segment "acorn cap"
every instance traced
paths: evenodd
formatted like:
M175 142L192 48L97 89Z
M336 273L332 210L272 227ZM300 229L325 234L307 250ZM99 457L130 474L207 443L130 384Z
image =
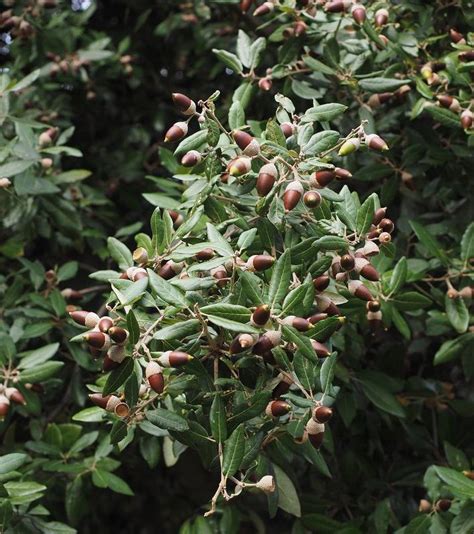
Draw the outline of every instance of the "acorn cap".
M17 388L12 387L8 387L6 388L5 389L5 394L8 399L13 402L17 404L26 405L26 400L23 395Z
M88 328L94 328L100 320L99 316L93 312L90 312L81 310L79 311L74 311L69 313L70 317L77 323Z
M126 355L125 347L121 345L112 345L107 352L107 356L111 361L116 363L119 364L125 359Z
M281 340L281 332L274 330L270 330L266 332L266 333L259 337L253 348L252 352L258 355L262 356L266 353L271 351L274 347L278 346Z
M273 476L269 475L266 475L256 482L255 486L262 491L267 494L272 493L275 491L276 487L275 481Z
M132 258L135 263L144 263L148 262L149 259L147 250L143 247L138 247L138 248L134 250L132 257Z
M130 412L130 409L128 405L124 402L119 402L119 403L115 405L114 410L113 410L115 414L116 415L121 418L124 418L128 416Z
M308 436L308 438L311 443L315 448L319 449L322 443L324 436L325 428L324 424L319 423L313 420L314 419L309 419L307 423L305 428Z

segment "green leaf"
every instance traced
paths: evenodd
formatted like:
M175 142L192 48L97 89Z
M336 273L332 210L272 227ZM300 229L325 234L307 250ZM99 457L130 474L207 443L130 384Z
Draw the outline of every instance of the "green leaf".
M330 67L329 67L320 61L316 59L311 56L303 56L303 60L305 64L312 70L316 72L320 72L323 74L331 75L335 75L336 71Z
M367 78L363 79L358 82L360 88L371 93L391 92L395 91L404 85L411 83L411 80L407 79L385 78L383 77L376 77L372 78Z
M198 149L207 142L208 133L207 129L202 129L184 138L178 145L174 152L174 156L180 156L191 150L195 150Z
M281 302L286 294L291 280L291 254L289 250L286 250L280 257L274 265L268 291L268 302L271 307L272 308Z
M405 418L405 412L401 404L397 400L394 395L385 389L384 390L383 384L378 383L365 377L359 377L363 390L368 399L376 406L382 410L393 415L401 418Z
M250 69L251 63L251 46L252 42L250 38L243 30L239 29L238 33L237 44L236 49L238 57L243 65L244 66Z
M153 205L164 209L168 209L175 210L180 206L178 201L163 194L159 193L146 193L142 195L149 203Z
M202 307L200 310L204 315L210 315L230 320L244 323L249 321L251 315L250 310L243 306L231 304L223 303L221 304L213 304Z
M303 302L308 295L314 295L314 287L312 282L307 282L295 288L288 293L285 298L282 305L282 314L287 315L295 314L298 315L304 315L304 312L301 314ZM314 301L314 296L309 300Z
M449 442L445 441L444 444L444 448L445 454L450 466L458 471L470 470L470 463L463 451L453 446Z
M82 410L74 415L71 420L82 422L91 423L100 422L104 420L105 415L105 411L101 408L96 406L94 406Z
M337 355L338 354L334 353L327 357L324 361L321 367L320 374L321 390L322 388L323 393L327 394L331 386L334 375L336 362L337 362Z
M286 147L286 139L280 127L277 122L271 119L267 121L266 130L266 139L277 144L282 147Z
M448 318L455 330L459 333L464 333L467 329L469 325L469 312L463 298L460 297L450 298L446 293L445 298L445 307Z
M103 389L103 395L105 396L110 394L116 392L121 385L129 378L133 371L134 367L134 361L132 357L127 357L121 362L119 366L110 373L108 377L105 385Z
M0 475L6 474L12 471L15 471L23 465L27 459L27 455L22 453L13 453L0 456Z
M462 237L461 242L461 259L467 261L474 257L474 222L472 222L467 228Z
M107 487L113 491L121 494L129 496L135 495L127 483L119 477L113 473L104 470L100 470L102 479L105 481Z
M445 126L449 128L457 129L461 129L462 127L460 123L459 116L455 113L448 109L434 105L430 105L424 108L432 116L434 120Z
M437 365L451 361L458 357L474 343L474 333L470 332L460 336L455 339L444 342L435 354L433 362L435 366Z
M434 466L436 473L450 488L454 493L474 500L474 482L459 472L446 467Z
M139 324L133 311L130 309L126 317L127 328L129 332L129 339L130 343L134 345L138 342L140 334L140 329Z
M212 435L217 442L220 443L224 442L227 438L227 423L225 409L225 405L221 396L217 394L214 398L211 406L210 413L210 423L211 427Z
M331 121L343 113L348 108L345 105L337 103L329 103L327 104L323 104L316 107L311 108L306 111L302 118L302 123L313 122L317 121L320 122Z
M183 293L169 282L156 274L153 270L149 269L147 270L151 287L159 298L170 304L184 308L188 306L188 303Z
M29 503L42 497L44 491L47 489L45 485L30 481L20 482L8 481L4 486L10 498L11 504L16 505Z
M319 154L328 150L335 146L339 140L340 136L339 132L331 130L327 130L325 131L319 132L313 135L309 140L302 148L303 153L307 155L312 155Z
M301 351L297 351L294 356L293 361L293 367L296 375L301 383L305 389L310 390L314 389L315 383L315 378L314 371L316 367L315 363L304 357Z
M53 343L37 349L23 353L20 353L19 356L21 360L18 366L19 369L26 369L34 367L41 364L50 359L56 354L59 348L59 343Z
M448 260L443 248L434 236L431 235L421 223L411 220L409 222L413 230L422 244L431 254L439 259L442 263L446 265L448 264Z
M406 526L404 530L404 534L430 534L430 528L432 520L431 515L422 515L416 517Z
M398 262L393 271L391 277L389 284L389 288L390 292L396 293L402 288L406 281L407 277L408 270L406 257L402 257Z
M181 432L188 430L189 428L188 422L184 418L172 411L166 409L160 408L156 408L156 409L148 411L145 414L146 418L153 424L163 429Z
M314 363L318 363L318 358L314 350L308 337L298 331L294 328L283 324L282 331L283 336L286 340L295 344L305 357L309 360Z
M8 92L15 92L20 91L24 89L30 85L35 82L40 75L42 69L36 69L24 77L19 81L8 86L6 91L4 91L4 94Z
M348 242L343 238L336 236L328 235L320 238L315 241L312 246L321 251L346 251L348 248Z
M16 160L18 161L13 161L0 165L0 176L5 178L9 178L23 172L34 164L37 160Z
M243 324L243 323L227 319L223 317L218 317L207 313L207 317L210 322L229 331L232 331L242 333L247 333L254 334L260 332L256 328L248 324Z
M212 244L212 248L219 254L222 256L233 256L234 252L228 241L227 241L211 223L207 223L206 227L209 240Z
M114 237L109 237L107 241L109 253L116 262L121 270L125 270L133 265L132 253L130 251L127 246Z
M243 69L243 65L239 59L236 55L225 50L213 49L212 48L212 52L217 55L218 58L229 68L238 74L242 73Z
M278 507L288 513L297 517L301 517L301 507L298 495L293 483L286 473L277 465L273 463L273 467L275 475L275 479L278 492Z
M231 106L229 110L228 119L229 128L232 130L239 128L245 124L245 113L240 102L241 101L234 101Z
M399 310L406 311L411 311L418 310L431 305L432 301L427 297L421 294L414 291L410 291L403 293L399 294L392 298L391 300Z
M222 472L226 477L234 475L241 465L245 451L245 442L244 427L241 423L233 432L224 445L224 450L222 468Z
M197 332L200 330L200 324L199 320L195 319L189 319L191 320L181 321L171 325L164 327L154 334L153 338L158 340L162 340L183 339L188 336Z
M43 381L47 379L56 374L59 369L63 367L64 362L52 361L50 362L46 362L40 365L21 371L20 376L20 381L23 383L29 382L34 383Z
M375 201L374 196L370 195L364 202L359 209L357 213L356 226L357 231L359 235L365 235L370 228L374 216L375 208Z
M234 415L228 419L228 423L234 426L245 421L247 421L263 413L271 396L271 392L267 391L263 391L256 394L246 403L236 406L233 411Z
M325 319L320 321L313 326L308 333L310 337L318 341L323 342L327 340L335 331L339 329L341 322L339 317L329 317Z

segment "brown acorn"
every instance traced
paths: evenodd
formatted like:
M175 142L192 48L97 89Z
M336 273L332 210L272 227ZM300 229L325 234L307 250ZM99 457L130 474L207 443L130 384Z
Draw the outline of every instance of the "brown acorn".
M158 363L154 361L150 361L147 365L145 374L151 389L160 395L164 389L164 378L163 374L162 369Z
M262 327L267 323L270 318L270 313L271 311L269 305L264 304L257 307L253 313L251 318L251 322L253 325Z
M317 306L320 311L332 316L336 315L340 315L340 310L328 297L320 295L316 295L316 300Z
M380 310L381 306L379 301L377 300L372 300L367 302L366 307L367 311L373 312L377 312Z
M378 10L377 10L375 14L375 22L376 26L380 27L384 25L388 22L389 13L387 9L383 8Z
M288 392L293 381L291 378L286 375L280 374L279 377L281 379L279 383L275 386L272 392L272 398L276 399L285 394Z
M2 420L2 422L8 413L10 404L10 403L9 399L4 394L0 394L0 420Z
M195 102L185 95L180 93L172 93L172 98L173 102L178 110L178 111L187 116L192 115L196 112L196 106Z
M120 345L124 345L126 342L129 336L129 331L121 327L113 326L113 327L109 329L108 333L112 340L116 343Z
M366 19L366 10L364 6L360 4L355 4L352 6L351 13L353 18L356 23L360 25L363 24Z
M273 400L268 403L265 411L266 415L270 417L276 418L281 417L288 414L291 409L291 405L285 401L281 400Z
M367 319L372 330L374 331L378 329L382 326L382 313L381 311L375 312L368 311L366 315Z
M430 513L432 509L432 505L431 504L428 500L424 499L419 500L419 504L418 511L422 513Z
M368 289L364 286L362 282L358 280L350 280L348 284L348 288L350 293L355 296L363 300L369 301L373 301L373 296Z
M363 247L355 252L356 257L368 257L377 255L380 251L379 246L378 248L377 244L372 241L366 241Z
M352 4L352 0L334 0L327 2L324 6L325 11L326 11L330 13L337 13L344 12L350 8Z
M199 261L206 261L212 259L214 256L214 251L212 248L208 247L200 251L195 255L195 258Z
M329 286L330 280L329 276L325 275L322 275L318 277L313 279L313 284L316 291L324 291Z
M309 330L311 327L311 323L306 319L301 317L291 316L287 316L287 317L283 319L282 324L285 324L291 326L297 330L300 331L304 331L302 332Z
M184 352L178 351L165 351L158 359L159 364L164 367L172 367L174 368L182 366L190 362L193 358L192 356Z
M435 510L443 512L445 512L449 510L451 506L451 501L447 499L439 499L435 504Z
M376 134L370 134L365 137L365 142L368 147L376 151L385 151L389 150L389 148L387 144L381 137Z
M294 35L297 37L301 36L305 34L307 30L307 25L304 21L300 20L299 20L294 23L293 27L294 31Z
M474 287L466 286L459 291L459 296L465 300L469 300L473 298L474 298Z
M126 273L128 278L133 281L135 282L141 279L149 277L147 272L144 268L140 267L132 267L128 269L127 269Z
M474 120L474 116L470 109L466 109L461 113L460 120L463 129L467 130L471 128Z
M252 350L253 353L262 356L267 353L271 351L274 347L278 346L281 340L281 334L279 331L271 330L266 332L266 333L259 337Z
M70 317L78 324L84 326L91 329L96 326L100 319L98 315L93 312L90 312L81 310L79 311L74 311L69 313Z
M101 332L107 333L110 328L114 326L114 322L109 316L105 316L101 318L100 319L97 325L97 326Z
M331 418L333 414L333 410L331 408L324 406L320 405L322 406L317 406L313 411L313 419L318 423L327 423Z
M348 179L352 177L352 173L346 169L338 167L334 167L334 172L336 180L341 181L345 181Z
M317 313L312 315L308 318L308 319L310 323L314 325L323 320L327 319L329 315L326 313Z
M169 259L158 271L158 275L167 280L168 280L180 273L183 267L183 262L177 263Z
M228 164L228 171L231 176L241 176L248 173L251 169L251 159L245 156L241 156L234 159Z
M295 180L288 184L283 195L283 201L285 212L289 212L295 208L299 202L304 192L303 187L300 182Z
M377 225L384 219L387 209L386 207L380 207L382 208L378 208L375 212L372 220L372 224Z
M270 91L272 87L272 79L269 77L264 77L266 78L261 78L258 82L258 87L263 91Z
M236 143L242 151L243 150L254 140L254 139L255 138L248 133L244 131L240 130L235 130L231 133Z
M266 14L271 12L274 8L274 4L270 1L266 1L261 5L254 10L253 15L254 16L258 17Z
M355 258L355 268L356 272L368 280L375 282L380 280L380 276L378 272L370 263L367 259L363 258Z
M242 13L246 13L250 8L252 6L253 0L241 0L240 2L240 6L239 6Z
M461 107L458 100L455 98L449 95L438 95L437 98L441 106L450 110L457 113L461 110Z
M120 365L121 364L113 360L106 354L103 359L102 364L102 370L106 373L107 373L119 367Z
M164 142L171 142L180 140L186 136L188 132L188 124L182 121L174 124L166 131Z
M383 218L378 224L377 226L384 232L392 233L394 229L394 222L387 218Z
M463 35L459 32L457 31L453 28L452 27L449 31L449 34L452 41L453 42L457 44L459 43L461 44L465 44L465 40Z
M313 339L310 340L310 341L313 348L318 357L324 358L328 357L331 353L327 347L323 344Z
M326 187L329 183L335 179L335 174L334 170L323 169L325 170L320 170L315 172L311 177L311 184L316 187L321 188Z
M168 213L173 221L173 225L175 229L177 228L183 223L184 219L183 215L178 212L174 210L169 210Z
M84 339L88 344L90 346L96 349L102 350L106 350L110 347L111 343L110 337L106 334L102 332L97 331L93 331L85 334Z
M286 139L293 135L295 131L295 127L292 123L286 122L285 122L281 124L280 127Z
M320 448L324 437L325 425L317 422L310 418L307 423L305 428L310 442L316 449Z
M314 209L320 206L321 202L322 202L322 198L320 193L316 191L309 191L304 194L303 199L304 204L309 208Z
M14 387L7 387L4 391L6 397L11 401L17 404L24 405L26 405L26 400L22 393L16 388Z
M376 108L385 103L389 101L394 95L394 93L386 92L384 93L380 93L371 95L368 101L368 105L372 108Z
M263 271L272 267L275 261L274 257L267 255L253 255L246 261L246 266L248 270L254 272L254 271L259 272Z
M222 288L223 287L227 284L229 280L229 276L224 266L219 266L215 268L210 270L210 272L211 276L215 278L217 281L217 286Z
M346 254L342 256L341 255L340 262L341 268L345 271L351 271L354 269L355 265L355 258L350 254Z
M474 61L474 50L470 50L468 51L464 51L459 54L458 58L462 61Z
M273 163L269 163L262 166L259 172L256 184L256 188L259 196L266 196L270 192L273 187L278 176L278 171L276 167Z
M249 334L243 333L245 334L240 334L234 338L229 347L229 352L232 354L237 354L246 350L252 347L256 341L256 337Z
M186 167L192 167L198 164L202 159L201 153L196 150L192 150L186 153L185 153L181 160L181 164Z

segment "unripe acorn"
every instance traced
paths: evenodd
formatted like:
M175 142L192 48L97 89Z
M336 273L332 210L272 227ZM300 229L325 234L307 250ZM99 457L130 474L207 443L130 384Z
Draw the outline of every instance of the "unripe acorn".
M325 428L324 424L319 423L313 420L314 419L309 419L305 427L310 443L317 449L319 449L323 441Z
M181 262L177 263L169 259L158 271L158 275L167 280L171 279L182 271L184 264Z
M172 367L174 368L182 366L190 362L193 358L192 356L184 352L178 351L165 351L158 359L159 364L164 367Z
M314 421L318 423L324 423L328 422L331 418L333 414L333 410L331 408L324 406L317 406L313 411L313 412L312 416Z
M366 10L364 6L360 4L356 4L352 6L351 12L352 16L355 22L360 25L363 24L366 19Z
M257 326L263 326L267 323L270 318L271 311L269 305L264 304L257 307L253 313L251 319L251 323Z
M282 320L282 324L285 324L293 327L294 328L299 331L303 331L303 332L308 330L311 328L311 324L307 319L300 317L292 316L288 316Z
M377 10L375 14L375 22L376 26L380 27L386 24L388 20L389 14L388 10L384 8Z
M53 160L50 158L42 158L40 162L43 169L47 170L53 166Z
M262 356L267 353L280 344L281 338L281 334L279 331L271 330L266 332L266 333L259 337L252 350L253 353Z
M188 132L188 124L182 121L174 124L169 128L165 135L164 142L171 142L180 140L186 136Z
M229 164L227 170L231 176L241 176L248 173L251 169L251 159L245 156L241 156L232 160Z
M301 36L305 34L307 30L307 26L305 22L301 20L299 20L294 23L293 27L294 31L294 35L297 37Z
M9 409L10 403L9 399L4 394L0 394L0 420L4 420L4 419L8 413Z
M249 334L243 333L245 334L240 334L234 338L229 347L229 352L232 354L237 354L246 350L252 347L255 343L256 337Z
M227 271L224 266L219 266L215 268L210 270L210 274L217 280L217 283L218 287L224 287L227 283L229 281L229 277Z
M376 134L370 134L365 137L365 143L369 148L374 150L377 151L385 151L389 150L389 148L387 144L381 137Z
M98 323L100 319L98 315L93 312L91 312L80 310L82 311L75 311L68 313L73 320L73 321L80 325L85 326L90 329L94 328Z
M124 345L126 342L129 336L129 331L121 327L117 327L115 326L111 328L110 328L108 332L109 335L114 342L120 345Z
M286 375L280 374L279 376L281 379L279 383L275 386L272 392L272 398L276 399L285 394L288 392L293 381L291 378Z
M355 258L355 268L356 272L368 280L375 282L379 281L380 276L377 270L370 263L366 258Z
M269 475L266 475L256 482L255 487L256 487L262 491L267 494L269 494L274 492L276 488L276 484L273 476Z
M314 172L310 180L312 186L319 188L323 188L327 186L331 182L336 178L334 170L325 169Z
M345 156L350 154L358 150L360 146L360 142L359 138L351 138L343 143L338 152L339 157L340 156Z
M293 135L295 131L295 127L292 123L288 122L285 122L281 124L280 127L286 139Z
M186 167L192 167L198 164L202 159L202 157L200 152L196 150L192 150L184 154L184 155L181 160L181 164Z
M260 6L255 9L252 16L256 16L256 17L264 15L271 12L274 8L274 4L272 2L266 1L268 2L265 2Z
M206 261L212 259L214 256L214 251L212 248L208 247L200 251L195 255L195 258L199 261Z
M379 301L377 300L372 300L367 302L366 307L367 311L373 312L377 312L380 310L381 306Z
M17 404L26 405L26 400L23 395L17 388L12 387L8 387L4 389L5 395L10 401L11 401Z
M97 324L97 326L101 332L108 333L108 330L114 325L114 321L109 317L105 316L101 318Z
M387 232L382 232L379 236L379 242L383 244L386 244L391 242L391 235Z
M318 357L324 358L328 357L331 353L329 349L323 344L313 339L310 340L313 349Z
M186 116L194 115L196 110L196 106L195 102L185 95L180 93L172 93L172 99L174 104L179 112Z
M256 184L256 189L259 196L266 196L270 192L273 187L278 176L278 171L276 167L273 163L269 163L262 166L259 172Z
M145 373L149 384L151 389L160 395L164 389L164 377L162 371L162 369L158 363L154 361L150 361L147 365Z
M0 178L0 189L4 189L8 188L11 184L11 181L7 178Z
M288 184L283 195L283 202L286 213L294 209L299 202L304 192L304 188L299 181L294 180Z
M143 247L138 247L138 248L134 250L132 257L134 262L140 264L144 264L148 262L149 258L147 250Z
M322 275L318 277L313 279L313 284L316 291L324 291L329 286L330 280L329 276L325 275Z
M270 91L272 87L272 79L268 77L264 77L266 78L261 78L258 83L258 86L261 90L266 91Z
M93 331L85 334L84 339L90 347L101 350L106 350L110 347L111 343L110 337L106 334L102 332L98 331Z
M471 128L473 123L474 117L473 113L468 108L461 113L460 120L463 129L467 130Z
M267 416L276 418L281 417L288 414L291 409L291 405L283 400L274 400L269 402L266 408L265 412Z
M304 204L309 208L314 209L320 206L321 202L322 202L322 198L320 193L316 191L309 191L304 194L303 199Z
M350 254L346 254L340 257L340 264L343 270L346 271L350 271L354 269L355 265L355 258Z
M345 181L348 179L352 177L352 173L346 169L338 167L334 167L334 172L336 180L341 181Z
M370 97L368 101L368 105L372 108L376 108L383 104L387 102L393 97L393 93L387 92L384 93L374 94Z
M352 4L352 0L333 0L331 1L326 3L324 6L325 11L331 13L338 13L346 11Z
M255 272L260 272L270 268L275 263L275 258L271 256L267 255L253 255L246 261L246 266L249 271Z

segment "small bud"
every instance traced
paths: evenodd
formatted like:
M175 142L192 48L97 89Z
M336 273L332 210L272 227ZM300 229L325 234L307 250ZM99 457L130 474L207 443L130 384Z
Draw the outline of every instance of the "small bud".
M261 90L266 91L270 91L272 87L272 79L268 77L264 77L266 78L261 78L258 83L258 86Z
M389 13L387 9L382 8L382 9L377 10L375 14L375 22L376 26L380 27L385 25L388 21Z
M382 232L379 236L379 242L383 244L386 244L391 242L391 235L387 232Z
M323 169L325 170L320 170L315 172L311 177L310 181L312 186L319 188L323 188L327 186L331 182L335 179L336 176L334 170Z
M471 128L473 123L474 117L473 113L468 108L461 113L460 121L463 128L463 129L467 130Z
M208 247L200 251L195 255L195 258L199 261L206 261L212 259L214 256L214 251L212 248Z
M106 334L102 332L97 331L93 331L85 334L84 339L90 347L101 350L106 350L110 347L111 343L110 337Z
M331 418L333 414L333 410L331 408L324 406L318 406L314 409L313 414L313 419L318 423L324 423L328 422Z
M304 192L303 187L300 182L295 180L288 184L283 195L283 200L285 211L288 212L294 209L299 202Z
M341 181L345 181L353 176L352 175L348 170L343 168L335 167L334 172L336 180Z
M387 144L381 137L376 134L370 134L365 137L365 144L370 148L376 151L385 151L389 150L389 148Z
M316 291L324 291L329 286L330 280L329 276L325 275L322 275L318 277L313 279L313 284Z
M432 507L431 503L427 500L425 499L421 499L419 502L419 504L418 511L422 513L430 513L432 508Z
M343 144L340 148L338 154L340 156L346 156L358 150L360 146L360 142L359 138L351 138L343 143Z
M271 330L266 332L266 333L259 337L252 350L253 353L262 356L271 351L275 347L279 345L281 340L281 334L279 331Z
M281 124L280 127L286 139L293 135L295 131L295 127L292 123L288 122L285 122Z
M287 316L284 320L283 318L282 324L288 325L293 327L294 328L299 331L306 331L310 329L311 325L311 324L307 319L299 317L293 316Z
M326 3L324 6L325 11L331 13L337 13L344 12L350 8L352 4L352 0L333 0L331 1Z
M113 327L109 329L108 333L112 340L116 343L120 345L124 345L126 342L129 336L129 331L123 328L114 326Z
M196 150L192 150L184 154L184 155L181 160L181 164L186 167L192 167L198 164L202 159L201 153Z
M314 419L309 419L307 423L305 428L308 435L308 438L311 444L317 449L319 449L323 441L325 428L324 424L319 423L313 420Z
M270 318L270 310L271 312L269 305L264 304L257 307L253 313L251 318L251 322L253 325L263 327L267 323Z
M174 277L181 272L184 265L183 262L177 263L169 259L158 271L158 275L162 277L163 279L168 280Z
M98 315L93 312L84 311L74 311L69 313L70 317L78 324L86 327L90 329L94 328L98 323L100 319Z
M340 264L343 270L346 271L351 271L354 269L355 265L355 261L354 257L350 254L346 254L340 257Z
M133 260L135 263L144 264L148 262L149 258L147 250L143 247L139 247L133 251Z
M275 491L276 487L275 481L273 476L269 475L266 475L256 482L256 487L262 491L267 494L273 493Z
M185 95L180 93L172 93L172 100L176 107L183 115L187 116L194 115L196 110L196 106L195 102Z
M109 317L107 316L103 316L105 317L100 318L98 324L97 322L97 326L101 332L107 333L110 328L114 326L114 321Z
M259 172L256 184L256 188L259 196L266 196L270 192L273 187L278 176L278 171L276 167L273 163L269 163L262 166Z
M274 400L269 402L266 408L265 412L267 416L276 418L281 417L288 414L291 409L291 405L283 400Z
M179 351L165 351L158 359L159 364L164 367L174 367L172 368L180 367L190 362L193 358L192 356L186 353Z
M180 140L186 136L188 132L188 124L185 122L177 122L171 126L168 130L165 135L165 142L169 142L176 141Z
M352 17L357 24L362 25L366 19L366 10L364 6L360 4L354 4L351 10Z
M320 193L316 191L309 191L304 194L303 199L304 204L309 208L314 209L320 206L321 202L322 202L322 198Z
M11 181L7 178L0 178L0 189L4 189L8 188L11 184Z
M53 160L50 158L42 158L40 162L42 167L42 168L46 170L51 168L53 165Z
M310 340L310 341L313 348L318 357L324 358L328 357L331 353L327 347L323 344L313 339Z
M229 164L227 170L231 176L240 176L248 173L251 169L251 158L244 156L233 159Z
M274 257L267 255L253 255L247 260L246 265L247 269L252 272L261 272L272 267L275 261Z
M12 387L8 387L4 390L7 398L11 401L17 404L26 405L26 401L23 395L17 388Z
M159 394L163 393L164 387L164 377L162 371L162 369L158 363L154 361L150 361L147 365L145 373L149 384L152 390Z
M229 352L232 354L237 354L246 350L252 347L255 343L256 337L249 334L240 334L234 338L229 347Z
M261 5L254 10L253 15L257 17L260 16L270 13L274 9L274 5L271 1L266 1Z

